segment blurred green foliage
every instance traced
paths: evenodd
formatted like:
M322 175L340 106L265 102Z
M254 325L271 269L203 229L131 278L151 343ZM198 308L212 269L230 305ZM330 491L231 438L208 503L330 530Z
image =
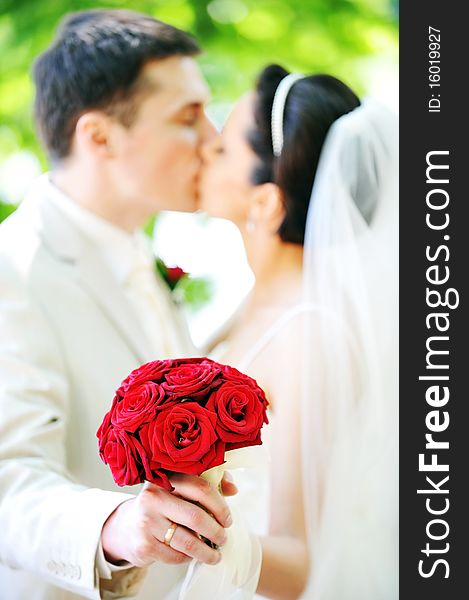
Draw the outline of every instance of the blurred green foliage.
M33 90L30 78L30 68L35 56L50 43L59 20L67 12L100 7L130 9L145 12L191 32L197 37L205 51L200 60L204 73L210 83L215 101L214 114L223 112L225 106L253 85L257 72L269 62L278 62L290 69L306 72L329 72L343 79L361 93L366 92L371 66L378 60L397 63L397 6L394 0L217 0L102 0L98 3L91 0L0 0L0 162L22 150L29 150L39 157L43 168L47 165L35 135L31 114ZM0 202L3 194L0 181Z
M176 302L187 307L191 312L196 312L210 302L214 293L214 288L213 283L209 278L203 277L189 277L182 278L174 289L173 294Z
M6 218L15 210L15 206L11 204L4 203L0 201L0 222L1 222Z

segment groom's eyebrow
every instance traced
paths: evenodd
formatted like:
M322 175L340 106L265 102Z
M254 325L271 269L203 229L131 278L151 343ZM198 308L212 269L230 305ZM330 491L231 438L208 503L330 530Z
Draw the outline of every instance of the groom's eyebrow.
M174 112L177 113L183 112L186 110L192 110L190 109L199 110L203 110L205 106L209 100L209 96L207 93L207 96L202 98L202 97L195 99L188 99L185 101L181 102Z
M181 101L180 107L195 106L204 106L211 101L211 96L208 90L205 92L200 91L200 94L194 95L190 97L187 97Z
M203 107L203 103L202 102L194 101L189 101L184 103L180 104L174 108L173 114L178 114L190 109L198 110Z

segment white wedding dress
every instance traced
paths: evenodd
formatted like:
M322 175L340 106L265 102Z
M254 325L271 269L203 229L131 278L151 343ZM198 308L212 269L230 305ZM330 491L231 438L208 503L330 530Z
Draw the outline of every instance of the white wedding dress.
M270 458L273 441L269 425L265 425L262 430L262 445L250 450L258 454L258 465L247 468L236 469L232 474L239 491L237 495L228 499L229 504L236 507L243 516L251 533L261 537L268 535L269 531L271 496L272 467ZM279 335L297 318L312 310L311 304L299 304L290 308L265 331L248 353L243 356L237 363L231 365L247 375L251 375L251 368L254 361L263 353L267 351L270 344ZM228 355L229 347L229 342L223 342L212 351L211 358L222 363L225 362L224 357ZM265 600L264 596L256 594L254 600ZM268 411L269 420L275 417Z
M396 471L397 448L393 442L397 425L388 412L385 418L370 422L371 432L367 426L357 437L351 425L351 438L336 446L334 457L330 463L328 492L325 497L316 547L316 563L314 571L317 576L317 584L307 588L302 600L341 600L349 580L351 589L360 590L362 600L397 598L397 582L394 546L389 544L389 528L398 526L388 518L396 513L397 500ZM251 532L260 537L268 535L270 517L272 469L270 454L274 440L267 424L262 431L263 444L256 449L259 453L258 466L235 470L232 474L240 493L227 500L241 512ZM328 316L311 303L303 303L292 307L270 326L245 356L234 366L249 376L252 364L263 352L268 352L269 344L298 318L311 315L327 320ZM213 358L222 362L227 350L227 343L220 345L226 352L215 349ZM357 471L363 475L358 489L354 480ZM342 526L343 536L338 544L337 533ZM266 600L266 597L256 594L254 600ZM346 339L348 333L344 329L340 334ZM363 576L368 569L370 577ZM269 413L270 421L275 417ZM376 452L369 452L372 447Z

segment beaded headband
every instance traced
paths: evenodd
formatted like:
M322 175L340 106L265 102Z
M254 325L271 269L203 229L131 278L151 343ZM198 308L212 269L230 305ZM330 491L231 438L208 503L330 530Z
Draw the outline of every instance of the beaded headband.
M300 79L304 78L304 75L295 73L291 73L283 78L280 82L275 93L272 108L271 123L271 127L273 151L274 156L279 157L282 151L284 141L283 130L283 122L286 99L290 90L294 83Z

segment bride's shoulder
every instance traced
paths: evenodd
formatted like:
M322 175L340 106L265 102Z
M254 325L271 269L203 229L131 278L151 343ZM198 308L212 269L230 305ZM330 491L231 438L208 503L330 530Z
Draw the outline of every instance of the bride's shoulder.
M264 333L261 339L265 341L265 345L271 347L271 351L281 355L289 351L292 347L297 348L301 345L304 339L305 326L310 323L312 318L316 318L315 313L314 306L310 304L304 303L294 305L285 310L278 312L275 319L273 319L271 324Z
M252 361L252 366L260 373L272 395L272 403L275 404L275 398L282 395L282 391L286 388L291 389L301 384L301 372L307 367L303 363L305 356L304 347L305 339L304 332L312 313L308 306L298 305L281 314L259 341L258 354ZM257 352L254 347L253 352Z
M303 352L305 340L305 328L309 317L306 312L295 312L284 316L277 322L277 325L272 332L272 336L266 349L266 359L272 365L271 369L274 373L274 365L279 363L292 368L300 363L301 356L305 353Z

